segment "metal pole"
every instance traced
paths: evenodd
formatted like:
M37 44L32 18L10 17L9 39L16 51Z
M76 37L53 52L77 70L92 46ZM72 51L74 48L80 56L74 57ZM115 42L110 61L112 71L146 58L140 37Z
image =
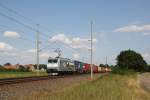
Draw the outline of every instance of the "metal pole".
M106 69L107 67L107 55L106 57Z
M39 29L38 31L39 27L39 24L37 24L37 28L36 37L36 58L37 70L37 75L39 75Z
M91 20L91 79L93 79L93 22Z
M82 57L82 62L84 62L84 57Z

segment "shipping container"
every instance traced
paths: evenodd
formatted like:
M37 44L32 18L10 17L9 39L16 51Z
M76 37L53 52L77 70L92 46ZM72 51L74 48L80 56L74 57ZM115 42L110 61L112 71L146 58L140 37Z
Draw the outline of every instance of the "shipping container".
M78 61L74 61L76 71L80 73L84 72L83 71L83 62Z
M101 72L102 71L102 67L98 67L98 72Z
M94 73L98 73L98 66L94 65L93 66L93 71Z
M83 72L86 73L90 72L91 68L90 69L90 64L84 63L83 68Z

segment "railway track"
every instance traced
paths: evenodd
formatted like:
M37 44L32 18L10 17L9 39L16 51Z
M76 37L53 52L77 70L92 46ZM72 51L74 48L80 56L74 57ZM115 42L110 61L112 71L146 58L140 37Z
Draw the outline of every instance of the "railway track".
M3 85L14 84L26 82L38 81L43 80L54 79L59 78L72 77L80 75L88 75L86 74L64 74L66 75L56 76L49 75L47 76L36 76L28 77L14 78L10 78L0 79L0 86ZM108 74L106 73L104 74L102 75L104 75Z
M63 78L67 76L65 75L61 76L36 76L28 77L16 78L12 78L0 79L0 85L14 84L18 83L29 82L35 81L46 80L50 79Z

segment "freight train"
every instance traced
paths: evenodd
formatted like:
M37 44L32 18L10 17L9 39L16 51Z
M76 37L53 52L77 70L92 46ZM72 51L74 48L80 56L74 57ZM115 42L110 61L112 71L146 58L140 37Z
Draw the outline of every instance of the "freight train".
M89 73L91 70L90 64L75 60L70 60L72 59L58 57L54 58L50 57L48 60L47 69L47 73L49 73L55 75L66 73ZM103 68L100 68L100 67L93 64L93 72L96 73L101 72L105 72Z

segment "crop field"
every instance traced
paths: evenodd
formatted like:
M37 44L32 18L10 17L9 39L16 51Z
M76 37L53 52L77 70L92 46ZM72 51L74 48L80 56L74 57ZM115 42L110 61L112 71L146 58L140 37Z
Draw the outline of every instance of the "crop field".
M45 92L45 94L43 91L43 93L36 96L38 99L39 100L150 100L150 93L149 93L145 91L141 88L137 79L137 74L127 75L117 75L112 74L108 75L100 77L97 79L96 80L80 84L79 86L75 86L65 90L57 92L56 93L51 95Z
M36 76L38 74L35 72L0 72L0 79L6 78L10 78L23 77ZM48 74L45 72L39 72L39 76L43 76Z

